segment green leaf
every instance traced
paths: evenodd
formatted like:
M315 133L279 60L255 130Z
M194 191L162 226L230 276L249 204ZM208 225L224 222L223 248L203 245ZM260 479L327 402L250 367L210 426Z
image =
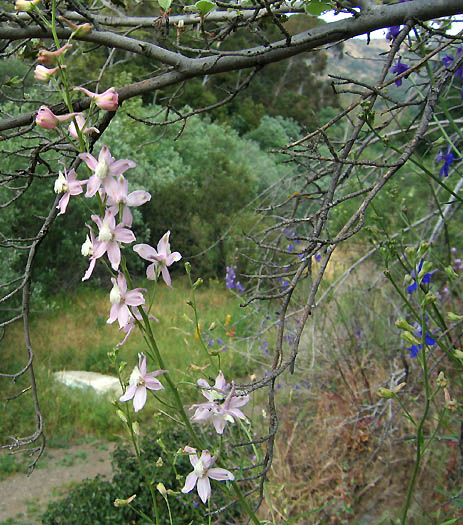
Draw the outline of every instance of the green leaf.
M172 3L172 0L158 0L159 5L163 11L167 11L170 7Z
M305 9L306 13L307 13L314 16L318 16L322 14L322 13L331 9L332 9L332 7L330 3L324 2L317 0L310 0L305 3Z
M208 0L200 0L195 4L195 8L199 13L202 17L203 17L209 13L211 11L216 8L216 4L215 3Z

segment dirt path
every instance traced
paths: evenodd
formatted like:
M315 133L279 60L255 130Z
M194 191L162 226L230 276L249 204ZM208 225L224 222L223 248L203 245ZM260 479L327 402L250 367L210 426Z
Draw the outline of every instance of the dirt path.
M16 474L0 481L0 525L25 525L38 524L40 515L45 509L48 502L61 496L72 484L87 478L94 478L98 473L110 478L111 472L110 452L115 448L113 444L99 442L95 444L76 445L66 449L48 449L41 460L37 469L28 477L24 474Z

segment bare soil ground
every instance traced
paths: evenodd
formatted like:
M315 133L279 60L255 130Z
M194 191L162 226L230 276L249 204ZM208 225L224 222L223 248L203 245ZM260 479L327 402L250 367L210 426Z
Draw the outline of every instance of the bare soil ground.
M114 444L99 442L95 444L86 444L57 449L47 449L34 472L28 477L24 474L18 473L8 477L0 482L0 525L34 525L40 523L40 516L49 502L60 497L76 483L86 478L92 478L99 474L110 478L112 471L111 467L110 454L114 448Z

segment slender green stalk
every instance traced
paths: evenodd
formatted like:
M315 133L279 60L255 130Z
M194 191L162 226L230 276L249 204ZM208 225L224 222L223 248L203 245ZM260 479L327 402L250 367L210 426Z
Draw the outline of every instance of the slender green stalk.
M423 313L421 322L422 330L422 349L419 355L419 358L422 366L425 388L425 407L417 428L416 439L416 448L415 463L412 475L407 492L407 496L401 519L401 524L406 525L407 517L421 461L424 451L423 447L424 443L424 425L429 412L431 395L429 381L427 362L425 338L426 338L426 322L424 313Z

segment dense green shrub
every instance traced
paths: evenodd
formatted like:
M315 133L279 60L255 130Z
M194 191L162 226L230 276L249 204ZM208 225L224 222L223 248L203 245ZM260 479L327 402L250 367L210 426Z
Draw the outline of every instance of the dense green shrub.
M133 505L147 515L152 515L152 502L150 492L140 471L137 459L132 449L125 445L119 445L112 454L113 474L112 482L106 481L99 477L81 482L62 499L48 505L42 519L43 525L56 525L60 524L73 525L144 524L148 522L141 518L128 506L114 508L114 500L118 498L125 499L136 493ZM195 491L185 495L180 492L186 476L192 469L188 457L183 454L176 456L172 465L173 453L188 443L188 435L185 430L178 428L168 428L156 434L143 438L141 444L142 455L150 478L154 487L160 482L178 494L168 496L172 517L172 521L174 525L202 524L207 522L206 513L207 508L200 501ZM233 505L226 513L221 515L225 521L240 523L240 509ZM213 487L212 498L212 508L226 504L223 493L218 487ZM167 507L159 493L155 490L160 511L162 525L169 523Z

